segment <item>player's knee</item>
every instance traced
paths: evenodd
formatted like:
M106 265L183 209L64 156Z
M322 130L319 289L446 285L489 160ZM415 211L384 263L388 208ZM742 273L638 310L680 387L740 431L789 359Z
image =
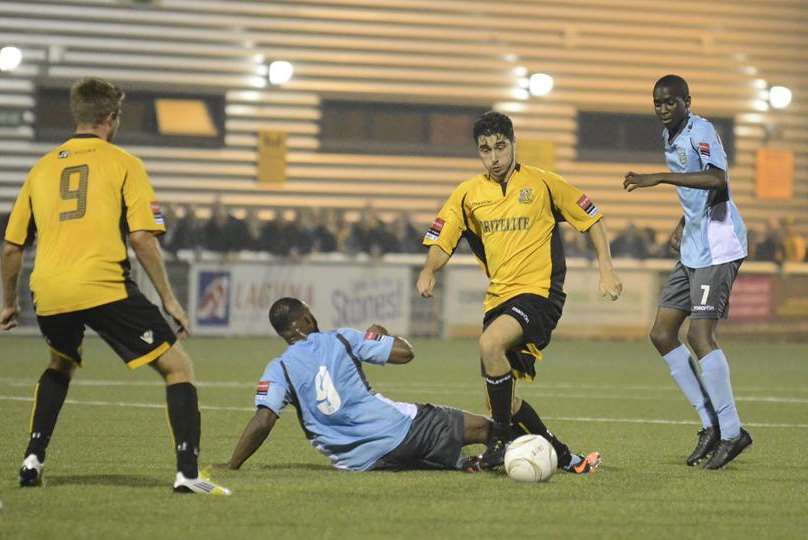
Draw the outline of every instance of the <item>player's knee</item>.
M58 355L52 352L48 367L48 368L59 372L71 379L75 371L77 364Z
M694 321L691 325L688 331L687 338L689 344L699 358L701 358L718 347L715 339L713 326L710 321Z
M485 333L479 339L480 352L484 363L486 363L492 359L497 359L506 353L504 345L495 338Z
M163 355L150 365L162 376L167 384L175 384L185 382L191 382L193 379L193 365L189 357L178 341Z
M655 324L649 333L650 340L657 350L665 354L675 347L678 341L678 334L671 329L662 325Z

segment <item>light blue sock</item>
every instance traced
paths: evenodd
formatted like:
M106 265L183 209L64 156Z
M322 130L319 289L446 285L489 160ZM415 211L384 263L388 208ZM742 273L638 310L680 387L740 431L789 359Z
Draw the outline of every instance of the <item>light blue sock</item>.
M711 401L717 413L722 440L733 439L740 435L741 423L737 412L730 379L730 369L722 349L717 349L704 356L700 361L702 369L702 378Z
M683 345L681 345L663 356L670 369L671 375L690 403L696 410L702 422L702 426L706 428L713 426L714 421L712 413L712 409L709 399L704 393L696 374L691 367L690 360L690 351Z

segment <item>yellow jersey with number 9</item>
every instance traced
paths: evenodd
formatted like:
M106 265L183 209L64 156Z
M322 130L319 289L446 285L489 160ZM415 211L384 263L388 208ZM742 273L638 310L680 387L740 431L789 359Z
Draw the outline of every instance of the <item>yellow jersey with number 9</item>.
M75 136L41 158L29 172L12 210L5 234L6 241L19 245L25 244L32 229L36 231L36 256L30 282L37 314L46 316L86 309L126 298L134 285L130 280L126 241L127 232L145 230L159 234L165 231L164 220L142 161L118 147L94 135Z

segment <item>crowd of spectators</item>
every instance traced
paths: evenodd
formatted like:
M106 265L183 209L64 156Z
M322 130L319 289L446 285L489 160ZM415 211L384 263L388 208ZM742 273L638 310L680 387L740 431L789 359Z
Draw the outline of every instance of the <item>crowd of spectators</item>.
M771 217L763 231L753 227L748 228L748 260L779 263L790 262L808 262L808 253L806 253L806 240L796 228L794 218L777 219ZM624 229L616 234L611 242L612 255L616 258L646 259L651 258L674 258L679 255L670 248L670 235L660 235L652 228L641 228L630 222ZM582 250L587 251L586 245L579 240L574 240Z
M263 252L282 257L297 257L315 253L341 253L352 255L363 253L373 256L379 256L389 253L420 253L423 232L412 224L405 212L400 212L393 221L386 222L379 217L373 208L364 208L357 221L349 221L343 211L330 208L315 210L309 208L297 209L274 209L271 219L262 219L257 210L249 209L244 217L237 217L221 204L214 204L209 218L201 219L196 207L168 205L164 210L167 232L161 239L165 251L176 254L183 250L202 250L218 253L231 253L243 251Z
M269 220L253 208L239 214L217 202L209 210L209 217L201 218L199 209L190 205L163 205L167 231L160 239L164 250L175 255L182 251L204 251L223 254L245 251L265 253L281 257L299 257L314 253L341 253L349 255L365 254L378 257L389 253L423 253L422 240L426 225L414 225L405 211L400 212L384 221L372 207L363 208L357 219L350 220L344 211L332 208L272 209ZM763 230L750 227L748 231L749 260L780 263L808 261L806 240L797 229L793 217L780 220L771 217ZM674 258L678 255L670 249L669 236L631 222L622 230L612 233L611 249L614 257L640 260L652 258ZM565 254L569 257L592 258L594 253L587 235L579 234L568 226L562 226ZM4 231L9 213L0 213L0 231ZM457 250L462 253L471 252L462 240Z

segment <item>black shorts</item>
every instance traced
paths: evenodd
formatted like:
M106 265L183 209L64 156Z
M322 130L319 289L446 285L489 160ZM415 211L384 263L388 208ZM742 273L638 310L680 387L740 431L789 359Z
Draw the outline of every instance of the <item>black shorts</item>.
M417 413L405 438L395 449L380 459L370 469L391 471L440 469L457 470L461 468L461 453L464 441L464 415L462 411L449 407L426 404L417 406Z
M508 315L517 320L522 328L523 334L523 341L505 354L516 376L532 380L535 376L535 362L542 359L541 351L550 343L552 332L557 325L562 313L562 304L538 295L528 293L515 296L484 314L483 329L487 328L495 319L502 315Z
M52 351L60 356L81 365L81 347L84 335L85 324L99 334L131 369L150 363L169 350L176 340L176 336L156 306L147 300L145 296L138 291L121 300L83 310L48 316L36 316L41 331Z

